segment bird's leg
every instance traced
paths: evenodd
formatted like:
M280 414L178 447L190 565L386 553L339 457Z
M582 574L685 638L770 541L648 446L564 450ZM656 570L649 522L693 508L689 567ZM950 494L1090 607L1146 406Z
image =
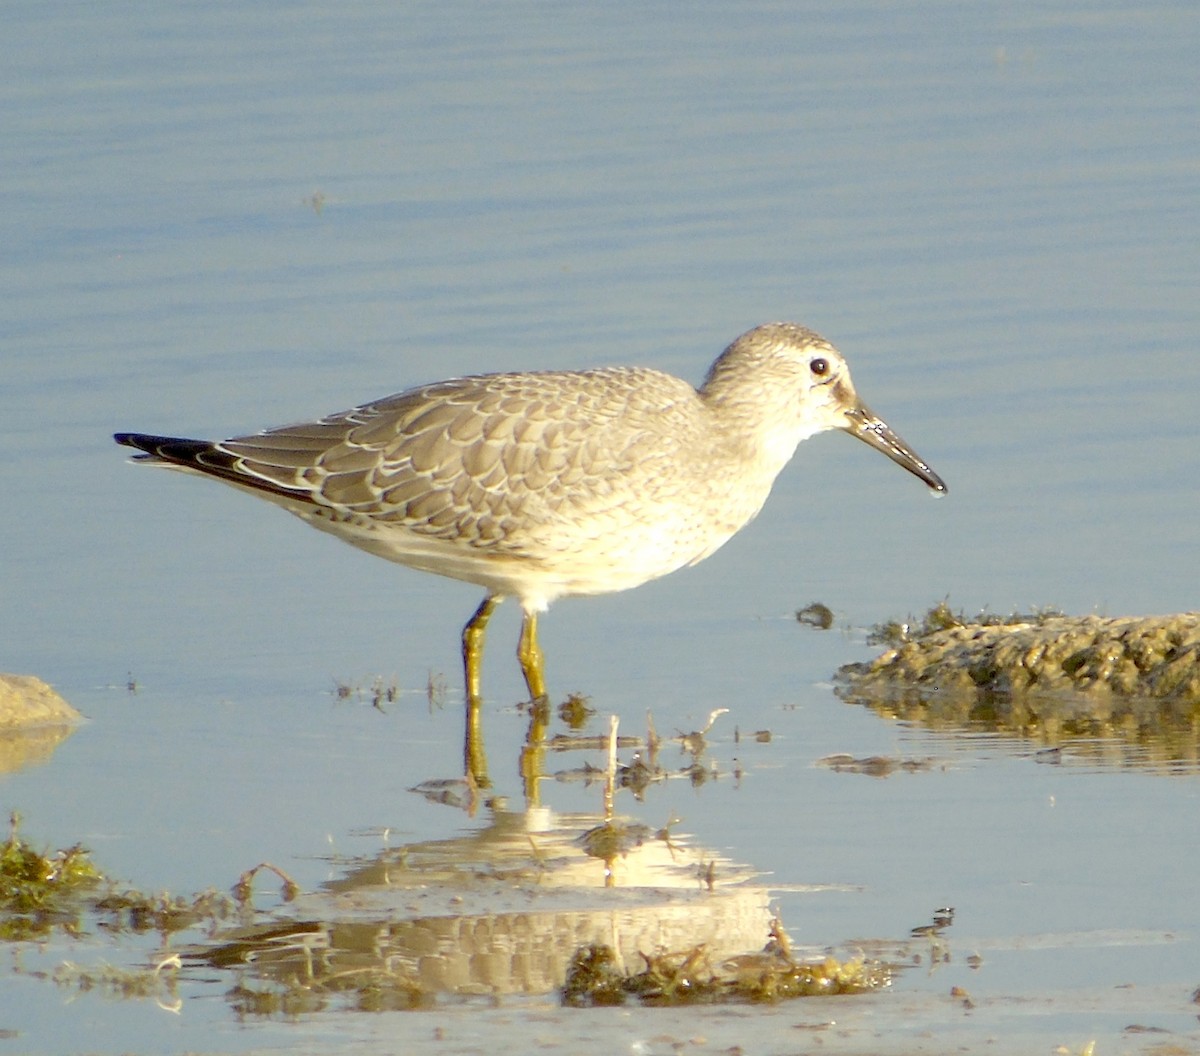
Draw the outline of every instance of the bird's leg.
M540 805L540 781L544 775L545 736L549 721L549 702L544 682L543 655L537 639L537 612L527 610L524 614L517 654L530 694L530 724L525 743L521 751L520 766L527 808Z
M477 704L481 700L480 687L481 683L480 672L486 629L489 619L501 599L494 595L488 595L482 602L464 628L462 634L462 646L465 675L466 692L468 702Z
M497 597L489 595L482 602L464 628L462 635L462 643L466 685L466 720L464 758L468 778L479 788L490 787L486 757L484 750L481 723L480 669L483 651L486 627L492 613L501 600Z
M482 707L477 697L474 701L468 700L466 710L464 754L464 762L467 779L472 789L485 789L491 787L481 725L481 717Z
M530 695L531 701L536 704L546 696L544 677L543 654L537 640L537 611L525 611L523 619L517 654Z

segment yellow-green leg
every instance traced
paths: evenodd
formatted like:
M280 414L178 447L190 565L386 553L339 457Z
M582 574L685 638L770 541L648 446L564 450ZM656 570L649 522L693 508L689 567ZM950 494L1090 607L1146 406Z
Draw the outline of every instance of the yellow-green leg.
M517 653L530 695L530 724L525 744L521 752L520 765L527 807L540 806L540 781L544 775L545 735L549 722L549 700L545 689L543 654L537 639L537 611L525 611Z
M466 709L464 751L465 772L476 789L491 788L481 722L482 707L480 700L467 700Z
M490 594L482 602L464 628L462 635L462 646L467 697L469 702L478 702L481 698L480 688L481 684L480 668L484 649L485 633L488 622L500 599Z
M523 620L517 654L532 702L537 703L546 696L544 677L544 659L537 637L537 611L525 611Z
M481 679L480 672L487 622L499 602L499 597L487 596L463 629L462 643L466 685L466 713L464 758L466 770L479 788L489 788L490 783L481 727L481 716L482 704L480 690Z

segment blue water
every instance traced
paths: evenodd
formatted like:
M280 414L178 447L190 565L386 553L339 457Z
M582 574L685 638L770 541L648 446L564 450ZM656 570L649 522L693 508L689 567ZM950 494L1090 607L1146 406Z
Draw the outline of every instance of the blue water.
M385 566L220 486L130 467L108 437L117 428L215 437L328 412L420 382L471 371L639 362L698 381L720 348L754 323L787 317L817 328L848 354L860 392L950 484L941 502L887 461L839 435L805 442L758 521L705 564L628 594L558 603L541 625L552 693L580 690L632 727L652 708L660 731L693 730L721 706L713 749L726 777L698 791L674 781L635 811L657 826L674 812L696 839L789 884L847 884L850 893L778 896L796 938L819 945L864 936L904 936L940 905L956 905L953 970L906 975L892 991L831 1012L813 1005L704 1019L581 1014L544 1027L546 1047L610 1052L687 1030L755 1052L803 1048L797 1022L840 1021L823 1046L935 1048L922 1031L972 1048L1137 1051L1157 1037L1123 1033L1131 1021L1163 1026L1195 1047L1195 776L1038 765L1016 747L924 735L837 702L826 682L839 664L867 655L859 628L948 599L968 611L1049 605L1116 615L1195 609L1200 218L1196 193L1195 60L1200 24L1189 3L827 4L392 5L9 5L0 50L0 259L3 668L47 678L91 719L45 764L3 777L0 809L19 809L34 842L89 844L103 868L147 890L222 887L266 857L313 886L330 876L330 849L367 853L368 833L389 826L403 843L471 824L405 791L460 767L458 631L479 599L474 588ZM232 1025L225 1003L198 992L180 1015L0 976L0 1024L20 1051L433 1049L527 1051L528 1013L455 1018L440 1047L422 1016ZM484 676L492 769L499 789L519 801L516 614L503 608L493 621ZM880 781L812 766L833 751L941 758L946 766ZM384 713L334 695L337 680L366 684L379 675L409 691ZM826 636L798 627L791 613L814 599L832 606L840 625ZM446 706L430 711L422 692L431 672L446 677ZM771 745L732 744L733 728L773 730ZM580 809L580 789L547 789L556 809ZM954 984L978 999L970 1017L944 996ZM105 957L104 943L58 957Z

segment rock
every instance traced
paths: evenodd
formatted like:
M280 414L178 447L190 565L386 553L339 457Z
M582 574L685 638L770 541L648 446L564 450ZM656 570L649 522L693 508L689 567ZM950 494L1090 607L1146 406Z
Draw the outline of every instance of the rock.
M1192 704L1200 702L1200 612L1175 615L1121 618L1050 616L1028 622L994 623L964 622L919 634L867 664L848 665L838 672L839 681L857 693L911 688L946 693L967 691L1016 697L1028 695L1110 695L1121 698L1143 698Z
M83 720L83 716L60 696L53 688L35 676L0 674L0 730L8 730L39 726L73 725Z

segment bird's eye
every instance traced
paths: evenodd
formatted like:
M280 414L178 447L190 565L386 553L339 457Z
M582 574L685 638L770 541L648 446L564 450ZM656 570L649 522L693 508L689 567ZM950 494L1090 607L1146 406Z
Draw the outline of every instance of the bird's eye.
M827 374L829 370L829 364L827 360L823 358L815 358L810 363L810 369L815 376L821 377Z

